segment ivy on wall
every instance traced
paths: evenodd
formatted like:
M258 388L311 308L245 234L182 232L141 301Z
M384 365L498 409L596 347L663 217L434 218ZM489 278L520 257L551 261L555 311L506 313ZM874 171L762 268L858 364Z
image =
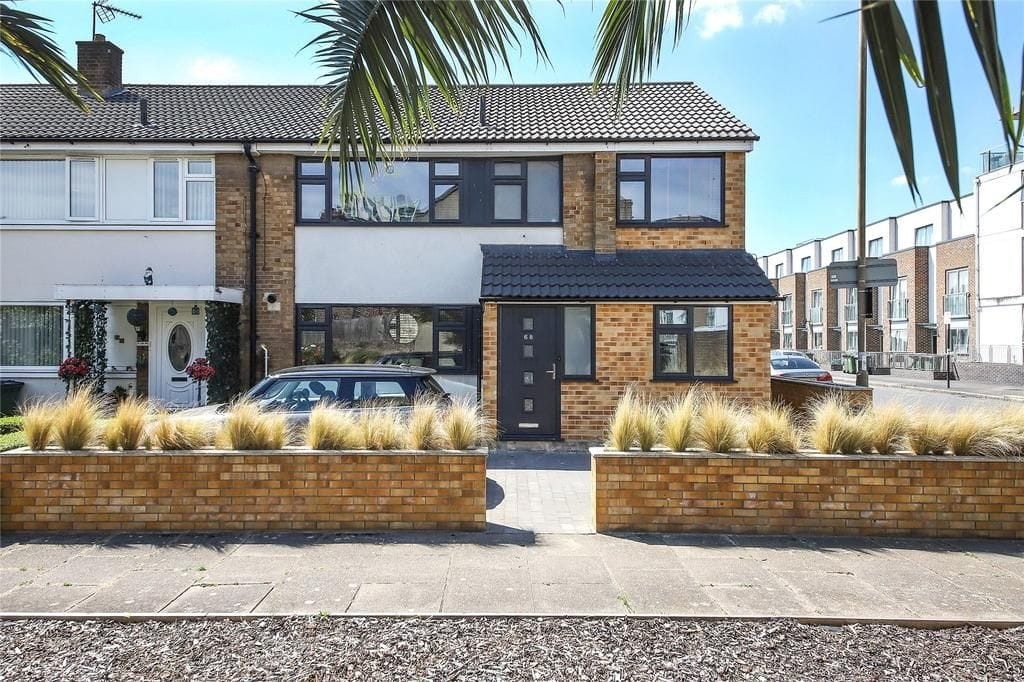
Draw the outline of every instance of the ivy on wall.
M97 393L103 393L105 388L107 361L107 303L98 301L71 301L70 310L74 330L72 355L85 361L91 369L85 379Z
M212 403L221 403L230 401L241 392L240 369L240 305L221 302L208 302L206 306L207 358L216 371L208 383L207 389L208 401Z

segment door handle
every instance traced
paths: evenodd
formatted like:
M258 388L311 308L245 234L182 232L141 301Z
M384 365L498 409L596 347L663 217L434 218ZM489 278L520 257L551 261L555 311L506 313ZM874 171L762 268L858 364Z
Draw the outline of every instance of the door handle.
M556 363L552 363L551 370L546 370L545 373L551 374L552 381L557 380L557 374Z

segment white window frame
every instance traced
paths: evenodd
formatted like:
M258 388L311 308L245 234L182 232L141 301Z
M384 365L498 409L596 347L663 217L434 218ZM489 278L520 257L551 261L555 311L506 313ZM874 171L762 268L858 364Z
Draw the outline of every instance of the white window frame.
M64 304L50 301L5 301L1 304L6 307L53 307L59 309L62 317L62 337L60 342L61 350L60 356L62 360L70 356L69 339L72 344L73 328L69 336L67 326L69 325L68 312ZM0 365L5 377L33 375L55 376L60 364L54 366L34 365Z
M868 245L868 257L881 257L884 253L884 237L879 237L874 239L869 240ZM872 254L873 248L871 247L875 244L878 244L877 254Z
M184 222L184 207L182 161L181 157L163 157L157 156L149 158L149 178L148 182L149 196L149 218L152 222L161 223L179 223ZM155 164L159 162L172 162L176 162L178 169L177 175L178 193L178 216L169 218L155 216L155 199L156 195L155 184Z
M183 157L179 160L180 178L181 176L179 193L181 206L181 221L188 224L210 224L216 221L216 191L215 182L216 176L215 157ZM214 185L214 195L213 216L208 219L189 219L187 215L187 186L188 182L206 182ZM190 174L188 168L189 161L208 161L211 166L210 174Z
M84 156L67 156L65 160L65 194L64 199L65 217L68 222L98 222L103 214L101 203L101 188L103 168L100 157ZM91 161L94 165L94 184L93 188L94 198L94 216L71 216L71 201L72 191L71 170L72 162Z

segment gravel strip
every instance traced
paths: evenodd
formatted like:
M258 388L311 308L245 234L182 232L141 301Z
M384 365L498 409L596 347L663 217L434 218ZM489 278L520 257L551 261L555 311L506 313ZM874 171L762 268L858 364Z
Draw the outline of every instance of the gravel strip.
M469 618L465 619L315 618L269 618L242 622L218 620L128 623L47 621L9 621L0 623L0 670L5 680L353 680L674 680L678 679L801 680L1024 680L1024 628L999 630L970 627L934 631L885 626L809 626L787 621L764 622L554 618Z

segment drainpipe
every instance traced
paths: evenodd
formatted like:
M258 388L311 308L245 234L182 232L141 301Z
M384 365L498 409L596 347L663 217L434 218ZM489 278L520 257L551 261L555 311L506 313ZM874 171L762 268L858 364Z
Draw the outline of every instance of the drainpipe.
M248 160L249 220L248 286L249 298L249 369L250 385L255 385L257 378L257 307L257 248L256 241L258 237L257 226L257 177L260 171L260 167L252 152L252 143L246 141L243 145L243 151Z

